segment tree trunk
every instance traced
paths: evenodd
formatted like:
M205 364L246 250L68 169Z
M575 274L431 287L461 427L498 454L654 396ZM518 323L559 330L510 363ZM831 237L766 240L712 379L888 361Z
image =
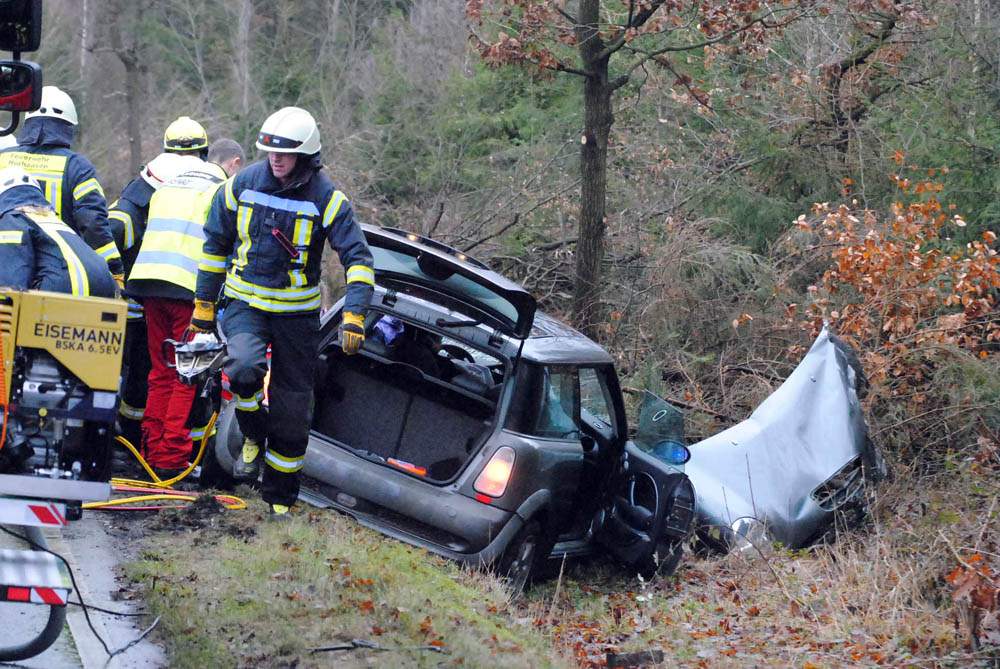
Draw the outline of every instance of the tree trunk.
M143 162L141 135L141 66L139 48L135 36L144 7L140 7L137 2L127 1L115 6L115 12L122 20L112 21L109 25L109 37L113 51L123 65L125 72L125 89L127 113L127 134L129 145L129 175L137 174ZM132 34L132 40L127 45L123 37L123 24L125 30Z
M129 175L137 175L143 163L143 151L141 139L141 101L140 68L133 50L133 57L128 60L123 59L126 72L126 99L128 111L127 131L129 142Z
M606 224L606 192L608 140L613 120L611 101L612 89L608 79L609 55L602 55L604 44L599 35L599 0L583 0L581 4L580 51L587 75L584 79L584 134L581 140L581 200L577 249L575 286L571 318L575 327L588 336L597 337L597 327L601 320L600 297L601 264L603 259Z
M253 9L252 0L244 0L238 5L237 32L232 44L234 53L233 66L235 70L241 98L241 104L240 111L245 124L250 115L250 83L251 79L250 66L251 21L253 16Z

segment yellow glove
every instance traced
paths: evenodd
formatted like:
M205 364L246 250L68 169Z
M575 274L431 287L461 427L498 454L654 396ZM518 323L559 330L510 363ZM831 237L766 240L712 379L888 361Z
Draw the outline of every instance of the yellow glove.
M125 277L123 273L113 274L112 277L118 286L119 290L124 293L125 287Z
M346 354L351 355L355 354L359 351L365 340L364 329L364 322L362 316L345 311L343 314L343 320L341 330L341 341L342 349Z
M211 332L215 330L215 308L213 303L205 300L195 300L195 304L190 323L190 330L197 332Z

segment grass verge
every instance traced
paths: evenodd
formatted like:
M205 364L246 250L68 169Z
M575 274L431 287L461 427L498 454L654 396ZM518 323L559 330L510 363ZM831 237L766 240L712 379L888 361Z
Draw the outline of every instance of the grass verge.
M469 572L457 564L381 536L338 514L304 509L293 520L268 522L261 502L251 503L250 510L222 513L204 506L181 512L161 513L145 541L142 559L127 566L126 574L143 586L150 611L162 617L158 630L175 667L238 666L408 666L530 667L569 666L557 656L553 658L549 642L526 621L516 618L501 583L491 575ZM311 652L312 648L349 644L353 638L377 644L380 648Z
M895 480L881 487L867 526L839 537L835 543L793 552L777 550L760 555L687 556L675 576L645 581L600 558L572 566L512 604L497 579L378 535L337 514L305 510L289 523L266 523L259 502L246 511L215 514L201 510L162 515L147 538L142 560L127 567L130 576L144 585L150 608L163 617L159 630L175 666L458 666L481 667L606 666L607 653L663 652L659 666L710 667L783 666L803 668L879 666L996 667L1000 661L999 590L990 590L1000 572L1000 448L983 442L979 452L953 453L934 475L918 475L897 464ZM973 611L974 594L964 593L950 576L968 566L987 576L979 590L997 598ZM370 640L394 651L359 650L310 653L310 648L348 642L352 639ZM428 645L448 653L408 649Z

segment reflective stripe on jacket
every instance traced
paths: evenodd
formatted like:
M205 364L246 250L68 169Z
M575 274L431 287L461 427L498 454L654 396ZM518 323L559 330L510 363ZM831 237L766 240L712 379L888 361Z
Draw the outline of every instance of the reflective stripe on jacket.
M151 197L145 231L139 253L129 275L128 290L130 294L142 296L175 297L193 298L197 280L198 266L205 238L203 229L215 194L227 177L219 165L204 163L204 167L186 172L166 182ZM165 291L148 283L152 281L167 283L184 290L182 294L171 288Z
M70 124L58 119L36 117L26 120L17 145L0 151L0 168L11 165L20 166L39 181L46 199L56 211L56 215L75 231L106 261L111 272L115 274L124 272L121 257L112 237L107 220L107 204L94 167L86 158L69 149L73 130Z
M372 257L347 198L318 170L310 169L303 180L284 188L273 175L266 160L250 166L228 180L216 194L205 229L206 239L198 273L197 299L215 301L223 284L225 295L265 311L280 313L294 313L318 309L321 301L319 285L323 247L326 241L337 251L347 279L345 310L362 314L369 304L375 286Z
M0 222L0 285L21 289L38 289L84 296L115 297L116 286L104 261L68 226L52 214L45 214L4 207ZM0 196L0 200L8 200L12 197L27 196L18 206L49 208L35 188L15 187Z
M112 235L122 257L126 278L130 273L138 254L145 231L151 195L156 191L141 178L136 178L125 186L119 199L109 206L108 219ZM143 306L132 298L126 298L128 303L128 320L135 320L143 318Z

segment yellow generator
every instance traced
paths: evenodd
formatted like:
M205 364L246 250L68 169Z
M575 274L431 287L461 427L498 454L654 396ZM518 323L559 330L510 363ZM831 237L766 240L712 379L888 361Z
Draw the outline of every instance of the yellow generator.
M114 422L118 408L118 393L125 333L127 304L123 301L40 291L17 291L0 288L0 341L2 348L0 367L4 423L3 443L0 447L0 474L32 474L56 480L108 481L110 477L110 456Z

